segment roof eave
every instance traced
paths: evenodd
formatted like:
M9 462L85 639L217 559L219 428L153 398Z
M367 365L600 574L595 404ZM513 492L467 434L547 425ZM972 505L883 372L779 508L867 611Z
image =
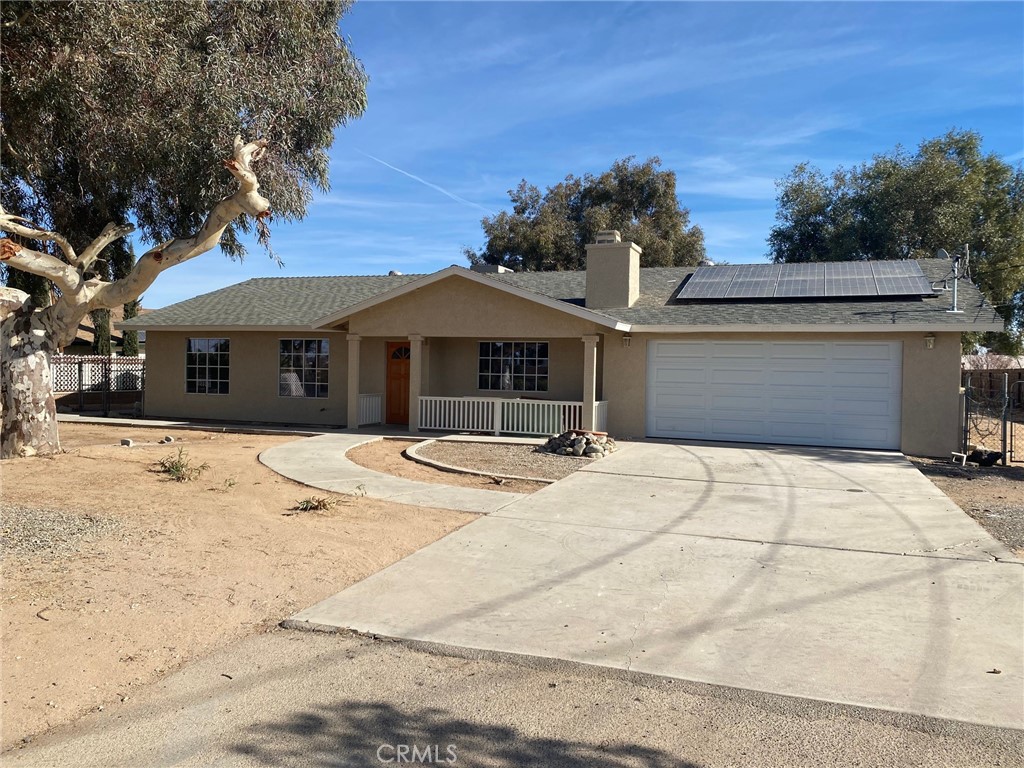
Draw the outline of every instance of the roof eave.
M319 329L309 325L225 325L203 324L175 324L133 325L124 327L120 324L115 324L115 328L119 330L181 332L203 333L224 332L287 332L291 333L338 332L328 328Z
M679 333L729 333L733 332L750 333L887 333L914 332L970 332L1003 331L1006 327L1001 323L966 323L942 323L844 324L840 323L832 324L825 323L807 324L739 324L665 325L637 324L630 326L629 333L649 333L656 334Z

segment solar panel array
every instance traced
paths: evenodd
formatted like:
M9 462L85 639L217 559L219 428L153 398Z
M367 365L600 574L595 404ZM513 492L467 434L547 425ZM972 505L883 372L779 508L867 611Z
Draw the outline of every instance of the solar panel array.
M934 293L930 281L925 277L915 260L898 261L735 265L699 267L690 277L676 296L680 299L751 299L784 298L897 296L929 295Z

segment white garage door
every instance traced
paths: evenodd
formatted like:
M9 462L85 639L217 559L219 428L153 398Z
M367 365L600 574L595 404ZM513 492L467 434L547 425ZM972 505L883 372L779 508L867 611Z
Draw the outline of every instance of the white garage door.
M900 422L902 346L900 342L781 342L651 341L648 348L647 433L655 437L871 448L898 448L900 444Z

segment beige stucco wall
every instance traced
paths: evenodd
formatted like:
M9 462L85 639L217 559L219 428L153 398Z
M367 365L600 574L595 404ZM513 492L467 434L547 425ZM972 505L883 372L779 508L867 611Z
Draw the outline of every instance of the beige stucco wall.
M347 376L347 334L333 332L308 334L255 332L166 332L150 330L147 341L146 415L151 417L314 424L344 427L346 420ZM430 337L425 344L424 395L447 396L501 396L498 392L478 390L478 338L449 339ZM328 399L280 397L278 393L278 351L281 338L329 338L331 342L329 395ZM189 394L185 392L185 342L190 337L231 339L229 395ZM540 399L581 400L582 392L583 343L579 338L529 337L506 335L481 336L479 340L536 340L549 342L549 392L521 394ZM386 393L387 342L404 340L402 335L360 339L360 392L365 394Z
M516 339L548 339L554 337L579 337L597 332L598 328L595 323L535 303L462 277L453 276L355 314L349 318L349 332L365 337L385 337L404 338L411 334L433 337Z
M423 395L459 397L470 396L500 397L503 393L478 389L478 339L456 339L430 338L425 348L430 362L430 374ZM515 392L515 396L557 400L581 400L583 395L583 341L579 338L532 338L506 334L501 336L479 338L488 341L547 341L549 345L549 388L547 392Z
M925 349L924 333L903 335L903 350L902 451L907 454L949 458L950 451L957 450L961 438L960 401L961 338L959 333L937 333L934 349Z
M308 333L224 332L192 333L151 331L147 332L146 352L147 362L145 404L146 415L152 417L275 422L343 426L346 419L346 382L347 354L344 334L325 332ZM283 338L330 338L328 398L279 397L279 340ZM229 395L186 394L185 389L185 360L186 340L190 337L230 339Z
M925 333L880 333L876 334L827 334L829 341L856 340L901 341L903 346L902 402L901 413L901 450L910 455L947 456L959 442L960 333L937 333L934 349L925 349ZM692 340L822 340L822 334L696 334L673 336L632 335L630 347L623 347L622 334L613 332L604 337L604 399L609 400L608 421L609 432L621 438L645 436L646 430L646 389L647 343L650 338Z

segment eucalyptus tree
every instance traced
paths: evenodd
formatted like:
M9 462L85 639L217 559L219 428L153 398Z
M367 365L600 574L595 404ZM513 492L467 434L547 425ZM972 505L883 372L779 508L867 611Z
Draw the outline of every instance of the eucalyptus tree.
M0 257L7 287L0 289L0 404L3 408L0 456L59 451L49 365L50 353L71 340L86 313L134 303L160 272L219 245L229 257L243 257L245 233L255 232L259 241L269 245L270 198L276 219L295 220L304 216L314 188L327 188L329 150L336 128L361 115L366 107L366 75L338 28L350 2L295 0L180 0L176 2L7 2L0 5L0 92L0 153L0 231ZM123 238L131 233L152 246L133 264L125 263Z

